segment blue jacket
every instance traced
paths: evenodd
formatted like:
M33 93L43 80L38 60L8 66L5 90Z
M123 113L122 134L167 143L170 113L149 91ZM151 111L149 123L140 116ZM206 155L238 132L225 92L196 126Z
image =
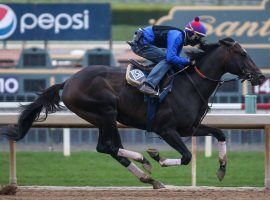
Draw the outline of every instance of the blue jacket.
M181 69L188 65L189 63L189 59L180 56L184 43L184 36L181 31L175 30L169 30L167 36L167 48L166 61L171 64L180 68ZM144 44L148 44L155 45L155 37L152 28L152 26L149 26L142 29L144 37Z

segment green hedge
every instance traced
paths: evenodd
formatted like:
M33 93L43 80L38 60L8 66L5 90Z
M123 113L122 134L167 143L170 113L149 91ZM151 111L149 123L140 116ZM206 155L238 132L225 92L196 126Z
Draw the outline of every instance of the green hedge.
M115 25L125 24L128 25L145 25L149 24L149 19L154 19L156 20L163 16L168 14L168 10L153 10L149 11L145 10L113 10L112 13L112 24Z
M129 25L145 25L149 24L149 19L154 19L156 20L165 15L167 15L172 5L163 5L143 4L145 5L139 4L131 4L127 5L119 4L121 5L117 4L116 5L112 5L112 24L115 25L124 25L122 24Z

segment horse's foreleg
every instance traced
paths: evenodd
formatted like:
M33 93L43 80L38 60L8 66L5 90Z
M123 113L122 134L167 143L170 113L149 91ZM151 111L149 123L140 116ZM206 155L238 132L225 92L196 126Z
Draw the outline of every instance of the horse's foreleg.
M181 165L181 159L171 159L160 157L159 153L157 149L153 149L151 148L147 150L147 153L155 160L163 167L174 166Z
M160 157L159 153L157 150L153 149L148 149L147 151L150 156L155 160L163 167L173 166L182 165L187 165L190 161L192 156L190 152L182 140L180 136L177 131L171 129L163 132L160 135L169 145L179 152L182 156L182 158L176 159L172 159Z
M217 172L217 176L220 181L222 181L226 173L227 156L226 143L226 138L223 132L219 129L210 127L203 125L199 125L195 133L195 136L205 136L210 135L210 132L218 141L219 159L220 166Z

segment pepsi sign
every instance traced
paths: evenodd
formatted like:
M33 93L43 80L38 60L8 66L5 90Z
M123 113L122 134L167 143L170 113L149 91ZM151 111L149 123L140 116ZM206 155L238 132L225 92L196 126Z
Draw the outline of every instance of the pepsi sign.
M0 4L0 39L3 40L109 40L111 37L111 15L110 4Z

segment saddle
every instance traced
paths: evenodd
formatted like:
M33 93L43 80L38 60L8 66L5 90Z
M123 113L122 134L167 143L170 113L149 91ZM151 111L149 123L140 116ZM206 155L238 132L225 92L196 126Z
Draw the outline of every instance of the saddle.
M148 65L144 65L137 61L132 59L129 59L130 64L128 65L126 73L126 79L129 84L135 87L139 87L143 83L147 76L151 71L154 67L154 64L147 66Z
M151 133L152 129L152 124L155 116L156 110L157 110L159 105L165 98L171 90L173 83L174 77L170 78L164 77L159 87L161 87L162 88L158 98L155 98L147 96L144 97L144 100L147 104L147 110L146 131ZM139 88L143 83L147 76L151 71L154 68L155 64L148 66L146 66L132 59L129 59L130 64L128 65L126 73L126 77L127 83L134 87ZM169 74L174 72L168 72Z
M158 97L152 97L145 94L144 97L144 103L145 101L147 105L146 120L146 132L151 132L152 130L152 126L155 116L157 110L158 110L159 106L170 92L172 91L172 88L174 80L175 75L180 72L185 70L187 67L177 72L175 72L173 68L168 71L166 75L162 79L158 87L159 94ZM146 79L148 75L151 71L154 68L155 64L148 66L142 64L135 60L131 59L129 59L130 64L128 64L126 72L126 80L128 84L137 88L141 88L140 87ZM132 41L127 41L127 42L131 47L134 45Z
M126 72L126 79L127 83L134 87L139 88L143 83L153 68L154 68L155 64L148 65L144 65L137 61L132 59L129 59L130 64L128 66ZM171 90L173 83L174 78L173 74L176 72L172 69L168 71L166 76L164 77L163 78L158 86L158 90L160 91L159 99L161 100L167 96L167 95Z

